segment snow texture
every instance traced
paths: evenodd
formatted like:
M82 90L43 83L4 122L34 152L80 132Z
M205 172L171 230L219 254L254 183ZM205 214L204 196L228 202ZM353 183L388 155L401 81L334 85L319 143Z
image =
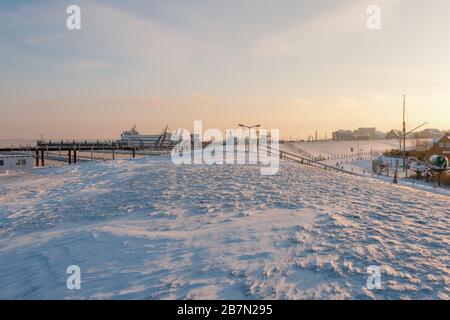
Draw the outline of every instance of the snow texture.
M450 197L377 180L327 171L294 163L282 162L276 176L261 176L259 167L254 165L174 165L167 156L87 163L0 176L0 299L325 299L448 299L450 293L449 252ZM81 290L69 290L66 286L66 267L77 264L81 269ZM367 266L380 266L382 289L367 290Z

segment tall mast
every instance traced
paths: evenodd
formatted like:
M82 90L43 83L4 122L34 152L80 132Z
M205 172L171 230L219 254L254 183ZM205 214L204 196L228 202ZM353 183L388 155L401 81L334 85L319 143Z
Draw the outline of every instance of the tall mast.
M407 96L403 95L403 167L405 171L406 169L406 122L405 118L406 110L406 97Z

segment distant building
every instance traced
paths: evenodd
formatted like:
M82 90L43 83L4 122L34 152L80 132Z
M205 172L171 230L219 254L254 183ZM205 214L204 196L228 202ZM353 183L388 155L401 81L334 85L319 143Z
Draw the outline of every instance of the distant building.
M17 154L11 154L7 153L9 154L0 154L0 173L3 173L7 171L20 171L32 169L33 165L33 158L31 155Z
M351 130L339 130L337 131L332 133L332 139L336 141L344 141L363 140L367 140L384 139L385 135L385 134L379 131L377 131L375 127L370 127L372 128L357 128L359 129L353 131Z
M421 131L418 136L422 139L441 139L444 134L444 133L437 129L426 129L422 131Z
M332 133L332 139L335 141L348 141L355 140L355 136L353 131L349 130L339 130L337 131Z
M355 131L355 136L361 140L363 140L376 139L377 135L377 133L376 128L372 127L370 128L359 128L356 130Z
M378 139L381 140L385 139L386 133L380 131L376 131L374 139Z
M192 147L198 147L202 146L202 140L200 135L198 134L191 134L191 143Z
M365 141L371 140L371 137L368 135L357 135L356 138L356 140Z
M450 137L449 135L445 135L439 140L435 143L429 151L430 154L436 154L445 156L449 157L450 155Z
M397 139L401 138L403 133L401 131L393 129L393 130L390 131L386 134L385 139L389 140L390 139Z
M375 128L359 128L353 131L351 130L339 130L332 133L333 140L338 141L343 141L364 140L371 140L384 139L387 135L383 132L379 131Z

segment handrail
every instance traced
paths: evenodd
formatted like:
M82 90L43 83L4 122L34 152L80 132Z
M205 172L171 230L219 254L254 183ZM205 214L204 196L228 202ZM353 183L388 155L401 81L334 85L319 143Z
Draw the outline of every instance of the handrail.
M313 160L320 159L320 157L317 157L306 151L298 147L296 147L291 143L284 143L282 144L294 151L300 154Z
M278 152L279 154L280 159L284 159L311 166L315 166L311 164L313 163L316 167L318 166L323 168L327 170L334 170L340 172L359 176L359 174L339 168L334 167L314 160L303 157L299 155L293 154L292 153L273 148L270 146L263 146L265 147L272 152L273 151ZM298 159L294 159L286 157L286 155L293 157ZM261 144L260 147L262 146Z

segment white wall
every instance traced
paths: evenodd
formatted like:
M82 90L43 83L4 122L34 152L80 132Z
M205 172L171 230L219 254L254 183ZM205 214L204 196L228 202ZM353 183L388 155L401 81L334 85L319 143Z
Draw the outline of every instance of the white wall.
M16 156L4 155L0 155L0 172L4 172L8 170L15 171L19 171L28 170L32 169L33 165L33 157L29 156ZM19 163L21 162L25 162L25 164Z

